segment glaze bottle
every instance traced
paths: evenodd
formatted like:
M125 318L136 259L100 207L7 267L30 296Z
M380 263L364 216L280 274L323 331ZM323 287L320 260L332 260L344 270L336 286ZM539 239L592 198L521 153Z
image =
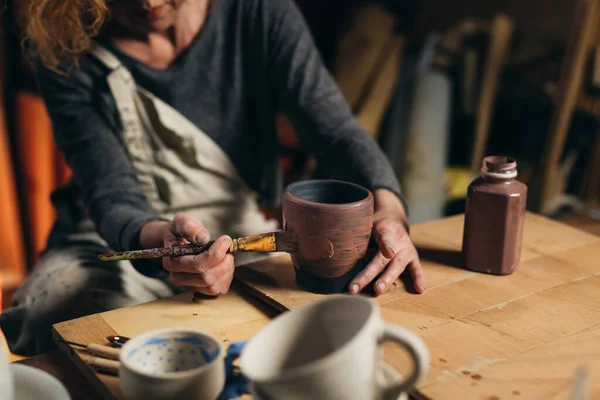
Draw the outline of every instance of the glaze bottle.
M517 162L510 157L490 156L484 158L480 172L480 176L471 183L468 189L465 212L463 245L462 249L466 268L474 271L498 275L508 275L515 271L520 259L524 223L526 208L527 186L516 179L517 175Z

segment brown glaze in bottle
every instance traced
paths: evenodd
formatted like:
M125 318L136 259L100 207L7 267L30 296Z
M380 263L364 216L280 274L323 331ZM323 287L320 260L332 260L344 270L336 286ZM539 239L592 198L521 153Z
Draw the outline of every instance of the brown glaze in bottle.
M484 158L480 172L480 176L469 185L466 203L463 242L463 254L466 268L475 271L499 275L511 274L517 266L520 259L523 229L526 209L527 186L516 179L517 173L517 162L510 157L491 156Z

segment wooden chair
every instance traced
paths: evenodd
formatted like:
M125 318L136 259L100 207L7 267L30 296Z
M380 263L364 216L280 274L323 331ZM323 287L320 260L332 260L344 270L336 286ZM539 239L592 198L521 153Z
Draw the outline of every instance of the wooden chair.
M4 105L0 97L0 221L2 221L2 228L0 232L0 290L8 288L14 288L22 282L26 275L25 248L23 240L23 232L20 217L20 208L13 165L13 159L7 127ZM0 313L2 309L2 296L0 292Z
M51 123L42 99L39 95L26 92L18 92L15 97L15 131L17 154L11 154L7 129L0 130L0 197L0 217L5 227L0 234L0 274L4 283L3 288L8 294L20 286L26 277L30 266L37 261L40 253L44 250L49 232L55 220L55 212L50 200L50 195L55 188L67 181L71 172L53 142ZM17 193L16 182L20 183L21 193ZM21 215L25 216L22 221Z
M560 78L557 95L555 99L555 107L544 149L538 165L538 184L534 189L532 203L535 212L546 212L551 205L553 198L561 194L561 173L564 169L561 163L565 144L573 113L582 90L586 64L595 36L598 23L599 11L598 0L577 0L576 5L575 15L571 25L571 30Z

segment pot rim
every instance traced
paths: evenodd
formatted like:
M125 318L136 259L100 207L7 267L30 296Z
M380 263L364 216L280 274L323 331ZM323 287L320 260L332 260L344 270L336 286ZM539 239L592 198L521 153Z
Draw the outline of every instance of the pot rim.
M260 384L266 384L294 379L313 373L326 370L337 363L348 354L348 349L355 345L377 321L381 321L380 311L374 302L364 295L335 294L327 296L327 298L319 301L303 305L293 310L296 315L311 313L316 308L323 307L328 303L348 302L353 303L357 302L369 308L363 324L355 333L353 337L346 341L343 345L324 356L301 365L286 370L269 373L259 372L252 368L252 360L248 358L250 352L257 343L251 341L260 335L261 339L276 331L282 325L295 317L290 313L281 314L274 319L251 339L241 353L239 360L241 372L251 381Z
M208 332L192 328L174 328L165 328L150 330L136 336L127 342L120 350L120 354L119 359L121 367L137 375L158 380L170 380L186 378L201 374L207 370L214 367L214 365L225 359L225 346L219 341L217 337ZM201 366L193 368L189 370L170 372L167 374L151 374L132 363L126 358L125 354L141 344L146 340L153 336L168 334L172 333L181 334L189 334L201 336L214 342L219 347L219 352L213 360Z
M332 211L339 210L346 210L359 207L373 202L373 195L370 190L360 185L351 182L331 179L317 179L313 180L308 180L295 182L287 186L284 191L284 197L291 202L306 207L324 209L328 209ZM333 204L329 203L323 203L305 200L293 195L291 192L294 188L302 185L311 184L320 184L335 183L353 187L361 190L365 192L366 196L362 199L354 202Z

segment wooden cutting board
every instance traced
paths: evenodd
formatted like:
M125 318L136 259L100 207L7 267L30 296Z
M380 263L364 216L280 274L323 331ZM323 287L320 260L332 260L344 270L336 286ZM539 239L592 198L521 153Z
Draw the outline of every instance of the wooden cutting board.
M240 289L239 284L234 283L229 293L213 299L194 300L192 293L184 294L165 299L126 308L79 318L54 325L54 337L82 344L95 343L109 345L106 336L115 335L133 337L149 330L171 327L195 328L210 332L222 340L224 344L249 339L271 320L277 313ZM120 389L118 377L97 372L85 362L88 356L86 352L63 343L58 343L60 347L83 373L97 392L106 400L124 400Z
M426 342L431 354L430 372L413 393L423 399L472 399L567 398L575 373L580 364L588 367L589 398L600 397L600 245L600 238L533 214L528 214L525 227L522 261L516 272L509 276L499 277L466 271L461 268L462 215L412 227L412 237L419 249L427 280L427 291L421 295L411 294L399 280L391 292L377 298L384 320L412 329ZM218 299L193 303L189 294L132 307L94 315L55 325L55 335L71 341L103 343L105 335L116 334L133 336L149 329L174 326L191 326L207 330L228 341L249 339L276 314L255 299L260 299L281 311L319 300L321 296L300 291L294 287L294 275L289 256L285 255L240 268L235 272L239 287ZM117 378L98 374L84 364L81 352L65 347L66 351L107 399L121 399ZM395 346L384 345L384 358L402 373L410 368L406 354ZM244 287L257 298L245 295Z

